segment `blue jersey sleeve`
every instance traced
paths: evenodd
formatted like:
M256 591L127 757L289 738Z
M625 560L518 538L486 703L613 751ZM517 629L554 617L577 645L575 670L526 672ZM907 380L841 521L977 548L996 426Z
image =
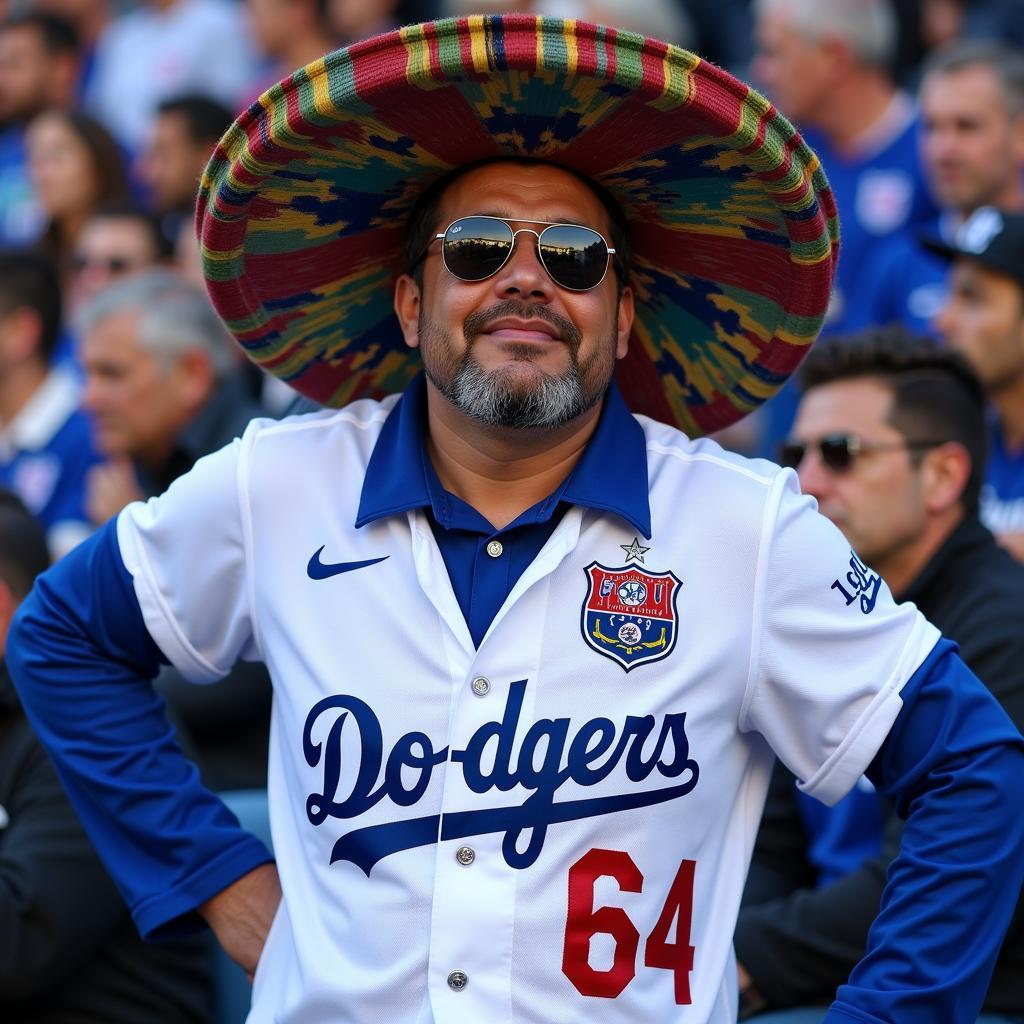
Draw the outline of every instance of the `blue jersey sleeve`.
M957 656L955 645L943 640L900 692L905 704L867 775L906 820L899 856L892 862L878 915L869 933L867 954L855 968L824 1019L830 1024L855 1021L882 1024L932 1024L975 1020L982 1005L999 948L1013 912L1024 875L1024 823L1019 796L1024 788L1024 740L1000 705Z
M163 658L147 630L119 549L113 521L41 576L12 623L5 654L29 719L55 763L65 787L91 839L130 908L140 932L147 937L177 934L202 926L195 908L255 867L272 859L264 845L244 831L220 800L200 784L196 768L183 757L165 716L163 703L150 682Z

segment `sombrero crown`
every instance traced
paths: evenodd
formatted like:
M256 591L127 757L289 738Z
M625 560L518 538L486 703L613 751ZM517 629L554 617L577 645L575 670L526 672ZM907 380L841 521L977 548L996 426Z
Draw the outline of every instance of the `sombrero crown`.
M537 158L566 166L600 183L621 205L630 224L637 312L630 352L617 373L631 407L699 435L729 425L772 395L792 372L816 336L825 312L838 251L835 205L819 162L792 127L759 93L687 51L641 36L583 23L525 16L455 18L406 28L336 51L298 71L266 92L227 131L203 176L197 213L204 268L214 305L255 363L327 406L401 390L419 366L404 344L392 308L392 281L399 272L407 216L424 189L456 167L502 156Z

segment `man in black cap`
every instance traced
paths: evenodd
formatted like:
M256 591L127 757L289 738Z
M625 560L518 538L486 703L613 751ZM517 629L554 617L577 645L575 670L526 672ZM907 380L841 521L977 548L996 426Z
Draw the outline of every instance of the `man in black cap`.
M1024 214L1011 214L985 206L965 222L952 247L936 243L928 247L952 261L949 300L936 318L936 325L949 344L963 353L978 373L996 410L991 425L989 466L982 501L982 520L1017 558L1024 560Z

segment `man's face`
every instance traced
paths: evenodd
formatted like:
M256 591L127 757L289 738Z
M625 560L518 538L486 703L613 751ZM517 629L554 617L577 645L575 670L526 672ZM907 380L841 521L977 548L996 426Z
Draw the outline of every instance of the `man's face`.
M189 136L184 116L178 112L166 112L155 117L149 146L139 159L138 171L145 184L151 189L154 207L161 213L176 211L190 212L194 207L201 174L213 149L213 145L197 144Z
M1024 370L1024 288L1009 276L986 268L976 261L968 258L960 258L955 261L950 277L950 297L936 318L935 325L950 346L961 352L970 362L989 393L995 393L1017 381Z
M1010 115L994 72L984 65L974 65L949 74L936 73L926 77L920 91L922 133L921 142L924 165L935 195L941 205L968 214L982 205L999 204L1004 194L1016 187L1016 180L1024 170L1024 117Z
M398 310L409 345L420 347L428 380L454 406L477 421L503 427L554 428L587 412L603 395L612 377L616 359L625 355L632 323L633 295L627 288L617 302L617 280L611 266L600 286L582 293L561 288L550 278L539 261L535 235L525 232L517 236L513 253L496 275L471 284L455 278L443 266L440 241L432 241L423 264L423 282L410 306ZM553 166L494 163L468 172L450 186L439 203L438 232L463 215L482 214L506 218L515 229L543 230L536 220L581 224L593 228L610 241L609 218L597 195L576 177Z
M72 263L71 298L73 306L80 306L116 279L154 265L158 258L150 230L145 223L133 217L96 217L84 226L76 243Z
M794 22L784 11L768 9L759 16L755 29L756 52L752 66L752 76L790 120L801 126L817 125L820 108L826 103L832 79L833 68L828 48L803 36Z
M5 28L0 32L0 121L28 119L47 105L49 100L49 77L53 61L44 46L39 31L28 25Z
M179 363L166 364L138 341L139 312L122 311L103 319L88 332L81 343L80 355L86 377L83 405L93 415L98 448L109 457L126 456L147 462L160 460L172 445L177 433L188 418Z
M884 575L887 561L921 536L928 519L921 470L915 468L903 434L887 422L892 402L891 388L876 378L864 377L830 383L810 389L801 400L791 436L808 446L798 471L802 489L817 498L820 511L842 531L857 554ZM846 433L858 437L867 450L855 456L846 471L832 470L823 463L817 443L826 436Z

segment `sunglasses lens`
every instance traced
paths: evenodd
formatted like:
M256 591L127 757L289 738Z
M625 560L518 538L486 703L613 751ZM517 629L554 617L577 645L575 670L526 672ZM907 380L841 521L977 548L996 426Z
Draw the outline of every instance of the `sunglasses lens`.
M554 225L546 228L541 234L539 242L539 252L545 268L552 279L561 286L570 290L584 291L596 287L602 280L607 269L608 255L607 245L601 235L589 228L573 225Z
M481 281L497 272L507 259L512 247L513 233L509 225L500 220L487 217L467 217L456 221L447 228L442 246L443 258L447 270L456 277L467 282Z
M830 469L838 471L848 470L852 462L853 454L850 438L846 436L825 437L820 441L819 446L823 463Z
M782 444L779 450L779 462L783 467L796 469L802 461L806 451L806 447L803 443L794 441L787 441Z

